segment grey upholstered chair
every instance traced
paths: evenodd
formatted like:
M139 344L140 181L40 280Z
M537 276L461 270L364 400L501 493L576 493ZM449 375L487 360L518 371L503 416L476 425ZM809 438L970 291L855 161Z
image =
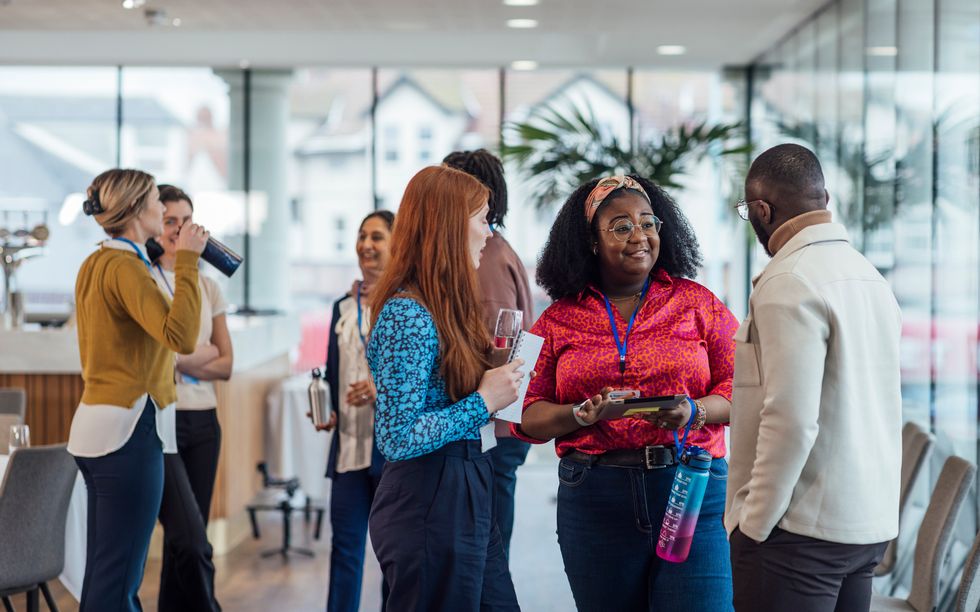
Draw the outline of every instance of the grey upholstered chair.
M952 456L945 461L934 489L917 536L914 555L914 565L911 591L907 599L874 595L870 609L874 612L906 611L931 612L936 609L940 596L940 580L944 560L952 539L954 524L976 474L976 467L970 462L960 457Z
M65 551L65 528L68 507L77 472L76 464L63 444L20 449L11 455L0 488L0 567L0 597L9 610L9 595L27 592L29 609L37 609L38 593L43 593L49 608L56 612L57 608L46 583L55 578L63 571Z
M980 581L978 577L980 573L980 533L975 537L973 545L965 561L960 584L956 598L956 612L976 612L980 607Z
M905 514L911 497L911 493L934 445L933 437L919 425L910 421L903 426L902 435L902 455L899 518L900 524ZM897 558L897 546L899 537L889 542L882 561L875 569L874 576L885 576L889 574L895 569Z

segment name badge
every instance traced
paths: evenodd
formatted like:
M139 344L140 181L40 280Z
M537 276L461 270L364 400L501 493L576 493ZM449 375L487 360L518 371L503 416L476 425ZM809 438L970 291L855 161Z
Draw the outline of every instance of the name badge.
M486 452L493 448L497 445L497 440L495 434L495 421L491 420L480 428L481 444L481 451Z

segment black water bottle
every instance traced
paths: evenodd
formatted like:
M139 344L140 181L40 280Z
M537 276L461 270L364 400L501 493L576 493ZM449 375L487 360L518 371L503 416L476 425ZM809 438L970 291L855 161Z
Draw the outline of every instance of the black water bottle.
M209 237L201 258L228 277L232 276L242 263L243 258L228 247L213 237ZM147 252L150 260L154 262L164 253L164 249L155 239L151 238L146 243Z

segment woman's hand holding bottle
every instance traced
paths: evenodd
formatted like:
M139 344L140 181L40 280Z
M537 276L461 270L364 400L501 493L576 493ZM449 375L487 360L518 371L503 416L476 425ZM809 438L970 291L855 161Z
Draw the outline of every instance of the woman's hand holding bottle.
M177 250L189 250L199 254L203 252L208 240L210 234L203 226L192 223L187 223L181 227L177 239L176 246Z

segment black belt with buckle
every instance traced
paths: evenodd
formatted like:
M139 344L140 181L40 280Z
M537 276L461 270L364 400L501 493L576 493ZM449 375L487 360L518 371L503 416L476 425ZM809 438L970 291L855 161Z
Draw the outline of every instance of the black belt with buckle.
M672 466L677 464L676 449L672 446L658 445L656 446L648 446L638 449L621 449L607 451L601 454L589 454L574 450L563 457L579 463L617 467L640 467L646 469L660 469Z

